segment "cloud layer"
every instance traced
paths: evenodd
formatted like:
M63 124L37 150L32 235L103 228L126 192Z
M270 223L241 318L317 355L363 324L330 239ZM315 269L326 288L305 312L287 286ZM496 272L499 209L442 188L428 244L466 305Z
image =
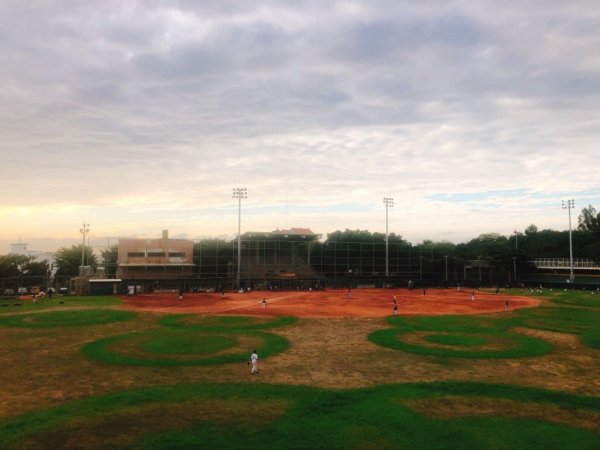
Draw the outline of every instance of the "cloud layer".
M80 222L89 221L96 236L157 235L163 227L189 237L237 233L237 204L231 197L231 187L248 187L249 197L244 203L244 230L266 230L287 226L305 226L322 233L347 228L385 229L384 196L396 198L389 229L415 242L424 239L461 241L485 232L509 233L535 222L538 227L564 229L568 222L559 200L576 198L576 211L590 203L600 206L597 153L600 124L599 4L593 1L421 2L376 1L302 2L191 1L21 2L9 0L0 5L2 68L0 75L0 148L3 172L0 182L0 239L76 236Z

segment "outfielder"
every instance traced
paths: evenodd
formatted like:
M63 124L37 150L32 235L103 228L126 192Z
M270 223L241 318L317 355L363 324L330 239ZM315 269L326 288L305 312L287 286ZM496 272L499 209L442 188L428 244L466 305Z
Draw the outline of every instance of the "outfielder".
M258 351L254 350L250 358L250 362L252 366L251 373L252 374L258 373L257 362L258 364L258 357L257 352Z

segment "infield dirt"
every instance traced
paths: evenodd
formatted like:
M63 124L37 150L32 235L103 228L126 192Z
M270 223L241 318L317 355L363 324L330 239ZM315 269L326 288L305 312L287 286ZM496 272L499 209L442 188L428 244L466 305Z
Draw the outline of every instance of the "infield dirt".
M127 308L139 310L175 313L191 313L227 315L251 315L282 316L289 315L302 318L385 317L392 314L394 295L397 300L399 315L430 315L490 313L504 311L505 300L509 300L509 310L537 306L541 303L538 298L484 292L465 289L440 289L416 290L358 289L352 291L344 290L301 291L253 291L242 293L185 293L183 301L179 301L178 294L151 294L122 297ZM266 308L261 302L266 299Z

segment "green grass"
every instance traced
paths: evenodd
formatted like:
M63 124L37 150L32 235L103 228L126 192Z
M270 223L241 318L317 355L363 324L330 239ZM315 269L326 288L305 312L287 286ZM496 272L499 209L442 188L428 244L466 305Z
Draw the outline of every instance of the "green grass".
M139 332L134 332L105 338L86 344L82 350L87 357L111 364L150 367L201 366L232 363L245 363L248 359L250 353L256 348L261 359L283 352L289 346L289 342L284 338L270 333L253 330L241 331L237 330L226 333L209 329L204 331L184 330L162 328ZM246 348L240 352L220 354L222 350L232 348L245 338L259 341L260 345L253 344L252 348ZM134 348L127 351L122 350L128 345Z
M581 293L568 293L557 296L565 301L556 306L543 307L519 310L517 316L510 321L512 326L519 326L562 333L579 335L583 345L596 349L600 348L600 310L593 308L585 307L584 303L581 299ZM556 303L555 301L557 297L552 297L552 301Z
M545 341L509 331L510 321L495 318L478 316L437 316L433 317L390 317L385 320L394 327L373 332L369 336L369 340L384 347L416 354L444 357L477 358L519 358L543 355L551 351L551 345ZM424 342L420 344L407 342L406 337L412 333L421 335ZM436 345L429 345L427 343L442 344L442 346Z
M600 308L600 292L590 293L593 291L570 291L564 292L551 293L550 298L553 303L596 308Z
M262 359L283 352L289 346L289 342L284 338L261 330L289 325L297 320L291 316L272 319L239 316L203 316L189 314L165 316L158 322L163 328L111 336L86 344L83 348L83 352L87 357L107 363L120 365L165 367L184 366L198 366L246 362L251 351L256 349ZM249 345L242 351L222 352L242 346L244 341L261 343Z
M433 448L456 449L596 449L600 438L598 433L534 418L525 418L504 414L437 419L427 417L412 410L407 401L455 396L513 400L518 408L519 402L538 403L540 415L548 405L575 410L581 415L600 411L600 399L538 389L478 383L459 383L447 382L388 385L374 388L341 391L278 385L199 384L128 391L72 402L59 407L27 414L0 424L0 448L19 448L24 444L45 446L50 438L54 447L61 448L60 438L69 439L74 426L94 430L111 416L122 411L134 415L134 421L112 421L110 431L101 437L107 449L113 440L124 439L128 447L150 449L202 448L321 449L429 449ZM202 402L212 401L210 418L202 416L159 430L144 427L144 410L157 405L169 410L169 406L196 400L195 407L202 407ZM267 411L261 421L231 406L241 401L248 400L260 410L262 403L267 410L271 401L285 401L286 406L280 415L274 416ZM162 422L168 424L173 419L165 414ZM78 442L85 447L85 440Z
M38 299L38 304L34 303L31 299L23 300L12 299L9 301L1 301L0 304L8 305L0 308L0 315L24 311L36 311L57 308L70 307L74 306L81 307L102 307L122 304L122 300L115 296L66 296L54 295L51 299L47 297Z
M549 344L541 340L509 331L516 327L530 328L562 333L580 335L582 344L595 349L600 348L600 310L587 307L590 293L568 292L555 294L550 298L556 305L534 308L520 309L504 317L474 316L389 317L385 320L394 328L373 332L368 338L374 343L390 348L417 354L447 357L480 358L502 358L536 356L548 353L551 349ZM406 336L411 333L421 333L424 345L406 343ZM478 350L477 345L483 346L491 342L505 345L505 349L492 351ZM428 343L440 345L426 345Z
M581 336L581 340L583 344L590 348L596 349L600 349L600 329L595 329L584 332Z
M600 326L600 312L564 307L540 307L535 308L519 310L518 315L515 319L511 321L511 325L563 333L576 334L580 334L595 327Z
M156 329L157 315L140 313L135 320L115 326L90 329L99 339L80 348L79 330L65 328L71 325L96 325L101 318L126 311L96 308L121 303L115 297L65 298L67 306L78 305L87 310L49 310L36 314L0 315L0 321L44 329L3 330L4 360L19 368L23 341L41 347L38 356L51 375L43 380L48 389L31 400L26 410L36 409L38 397L58 406L11 417L10 401L22 403L23 398L11 393L4 397L6 420L0 422L0 449L41 448L128 448L161 449L193 448L330 449L598 449L600 432L582 428L586 418L600 415L600 398L544 389L464 381L381 385L358 389L328 389L306 386L262 384L268 377L250 377L246 365L251 348L243 349L246 342L256 342L261 359L283 352L304 337L295 333L307 322L313 329L319 322L300 321L291 342L268 331L295 322L293 318L212 317L196 315L162 315ZM587 347L600 349L599 311L577 293L557 293L544 307L511 311L507 314L482 316L388 317L389 328L369 334L369 340L416 355L396 354L418 365L430 363L432 379L446 378L434 355L450 361L447 368L469 369L480 358L524 357L545 354L551 350L549 343L514 332L516 326L578 335ZM84 383L72 397L81 400L65 402L46 398L70 392L70 369L87 364L79 349L87 356L105 364L92 363L98 372L106 373ZM500 361L487 371L464 377L521 383L520 375L503 377L512 361ZM178 367L231 364L239 363L247 381L234 384L217 383L229 369L235 374L226 379L238 380L236 366L199 369ZM26 360L22 370L12 370L11 378L21 385L44 376L41 370L32 370ZM95 395L90 393L104 392L111 379L122 380L121 390L140 384L152 387ZM580 353L581 349L558 349L548 358L558 364L573 364L568 357L563 360L560 351ZM457 402L467 413L435 415L439 408ZM390 372L388 381L413 379L408 365L403 379ZM518 361L521 368L535 367L541 358ZM402 342L409 334L420 335L419 345ZM74 335L60 344L48 343L55 336ZM295 365L283 365L284 375L293 378ZM324 348L326 358L336 358L336 347ZM174 386L152 386L169 378ZM318 371L318 361L301 361L297 364L313 364ZM536 386L535 378L526 378L523 383ZM50 358L45 357L45 344L50 350ZM557 407L566 417L553 414ZM591 381L588 392L597 392ZM210 377L213 383L197 383ZM294 383L312 383L294 378ZM340 371L347 368L340 359ZM359 369L369 371L368 363ZM494 373L499 365L504 372Z
M130 320L136 316L134 312L127 311L103 309L90 309L88 310L72 310L52 311L26 314L10 315L0 316L0 325L7 327L36 328L46 328L67 327L106 324Z

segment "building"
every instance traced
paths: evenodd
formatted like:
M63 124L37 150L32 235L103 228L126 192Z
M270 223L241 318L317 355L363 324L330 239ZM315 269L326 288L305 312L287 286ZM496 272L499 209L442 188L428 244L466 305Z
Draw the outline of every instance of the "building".
M27 243L19 241L15 243L11 243L11 248L10 253L17 255L21 255L26 256L33 258L37 262L46 262L51 272L52 277L55 273L57 268L55 266L55 253L51 252L47 252L28 250L27 247Z
M179 280L190 279L193 274L193 241L184 239L168 239L168 230L164 230L161 239L119 239L118 244L117 278L124 280L129 284L140 282L142 286L171 286ZM151 285L144 281L153 281Z

